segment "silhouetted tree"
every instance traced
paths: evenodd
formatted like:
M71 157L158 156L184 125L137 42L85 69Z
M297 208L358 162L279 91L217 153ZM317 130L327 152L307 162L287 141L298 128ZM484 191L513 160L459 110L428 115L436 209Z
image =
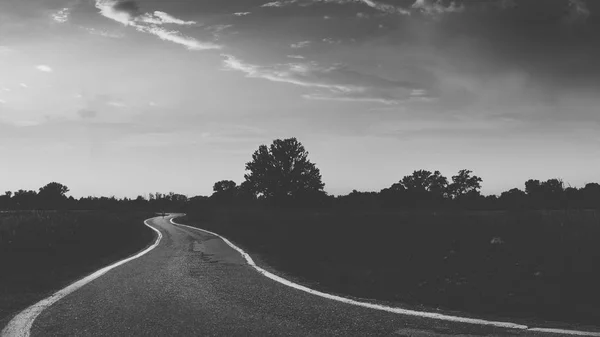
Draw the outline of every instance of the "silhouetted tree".
M237 195L237 185L234 181L228 180L223 180L216 182L213 186L213 194L211 195L211 199L218 202L224 202L231 203Z
M547 208L555 209L561 207L561 201L564 191L564 185L561 179L552 179L542 182L538 180L531 179L525 182L525 188L529 201L530 207L538 209Z
M379 193L379 197L380 201L384 207L395 207L395 208L404 206L406 203L407 195L407 191L402 183L398 182L393 184L388 188L382 189Z
M585 208L600 209L600 184L596 183L587 183L582 190L582 195L584 206Z
M473 175L471 170L464 169L459 171L457 175L452 176L452 183L448 187L448 191L452 198L456 199L461 198L468 195L472 197L479 195L479 191L481 187L482 180L480 177Z
M521 209L526 207L527 203L527 194L523 191L517 188L514 188L510 190L501 193L499 200L501 204L501 208L508 209Z
M229 193L234 194L234 193L236 189L237 185L234 181L228 180L223 180L216 182L213 186L213 192L216 193Z
M66 197L65 196L68 191L69 193L69 188L66 186L62 184L55 182L51 182L44 186L39 189L39 195L43 197L60 198Z
M16 209L35 209L38 207L37 198L38 200L36 191L30 190L22 190L22 189L15 192L12 198L12 201Z
M425 170L417 170L410 175L403 177L400 182L406 190L408 195L408 200L413 202L413 206L417 207L440 203L444 199L448 182L447 178L442 175L439 171L432 172Z
M308 160L308 153L303 146L295 137L283 140L277 139L269 147L262 145L252 154L252 161L246 163L246 170L249 172L245 174L246 185L254 195L271 200L277 203L285 203L294 199L299 203L301 198L303 202L308 202L317 195L324 194L323 190L324 186L319 169L313 163Z

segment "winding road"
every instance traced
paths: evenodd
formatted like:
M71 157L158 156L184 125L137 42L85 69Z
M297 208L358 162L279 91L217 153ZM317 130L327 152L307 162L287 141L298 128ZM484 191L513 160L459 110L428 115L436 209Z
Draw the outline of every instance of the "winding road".
M535 336L548 335L550 331L537 331L525 328L506 328L495 326L463 323L406 315L363 307L317 296L275 281L258 272L242 255L217 236L184 226L175 225L169 221L173 216L149 219L146 224L160 232L159 241L145 253L104 273L61 298L51 305L41 309L37 317L29 318L33 323L13 319L3 331L3 336L242 336L483 336ZM556 332L549 335L557 336Z

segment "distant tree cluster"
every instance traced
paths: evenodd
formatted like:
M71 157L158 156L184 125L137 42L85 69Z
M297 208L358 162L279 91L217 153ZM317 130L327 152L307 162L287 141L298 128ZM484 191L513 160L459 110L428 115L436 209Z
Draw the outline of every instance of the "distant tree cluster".
M570 187L566 188L560 179L552 179L542 182L535 180L527 180L524 191L516 188L498 195L483 196L480 191L483 179L467 169L460 170L448 180L440 171L417 170L388 187L378 192L361 192L354 190L349 194L335 197L326 194L319 170L316 165L308 160L308 154L303 145L294 138L280 140L276 140L268 147L262 144L254 153L250 162L246 163L245 181L239 187L234 181L225 180L215 183L210 201L220 204L240 204L252 202L278 206L310 206L352 208L407 209L422 209L443 208L495 210L506 209L553 209L576 208L600 208L600 184L591 183L580 189Z
M154 194L150 193L148 197L139 196L135 199L110 197L83 197L76 199L71 196L66 197L70 189L66 186L56 182L52 182L37 190L19 190L15 192L7 191L4 195L0 195L0 210L115 210L119 211L132 210L160 211L164 210L173 211L178 211L182 210L187 206L189 201L187 196L171 192L166 194L158 192Z
M482 210L529 209L600 209L600 183L590 183L582 188L565 187L560 178L541 181L531 179L525 182L525 190L515 188L498 195L483 196L480 191L483 180L468 169L460 170L449 179L439 171L417 170L378 192L361 192L354 190L349 194L335 197L325 193L320 170L308 158L308 152L296 138L274 140L270 146L262 145L252 154L252 160L245 164L246 173L240 185L231 180L222 180L215 183L211 197L197 196L191 198L171 192L167 194L160 193L150 194L147 198L139 195L136 199L108 197L86 197L78 199L67 197L68 187L53 181L36 191L30 190L9 191L0 196L0 209L16 210L35 209L115 210L185 211L189 209L209 209L215 206L245 206L250 207L261 205L280 207L328 207L354 209L425 209L448 208Z

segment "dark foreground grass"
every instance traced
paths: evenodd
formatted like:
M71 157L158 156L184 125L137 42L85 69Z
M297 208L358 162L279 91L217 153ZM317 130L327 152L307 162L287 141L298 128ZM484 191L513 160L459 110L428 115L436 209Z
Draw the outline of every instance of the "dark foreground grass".
M544 321L600 326L600 215L593 211L468 212L409 212L383 213L232 210L221 210L180 218L176 221L212 230L233 240L273 268L322 290L359 297L402 303L414 308L436 308L494 318L514 319L525 322Z
M4 326L10 318L23 309L78 279L87 275L104 266L138 252L154 241L154 232L143 224L143 220L153 216L150 212L127 213L94 211L61 212L49 211L24 211L0 214L0 327Z

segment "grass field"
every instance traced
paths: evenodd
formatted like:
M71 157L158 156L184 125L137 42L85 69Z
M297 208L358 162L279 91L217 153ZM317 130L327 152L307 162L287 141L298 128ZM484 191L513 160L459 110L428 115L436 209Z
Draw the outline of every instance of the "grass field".
M21 310L74 281L112 262L126 257L142 249L154 241L154 232L143 224L143 220L153 216L150 212L127 213L92 211L67 212L41 211L20 211L0 214L0 326L6 324L10 318Z
M456 212L400 212L380 213L234 210L223 210L205 214L191 214L176 221L212 230L233 240L273 268L316 288L336 293L399 303L416 308L435 308L524 321L541 320L598 326L600 321L600 247L600 213L593 211Z

